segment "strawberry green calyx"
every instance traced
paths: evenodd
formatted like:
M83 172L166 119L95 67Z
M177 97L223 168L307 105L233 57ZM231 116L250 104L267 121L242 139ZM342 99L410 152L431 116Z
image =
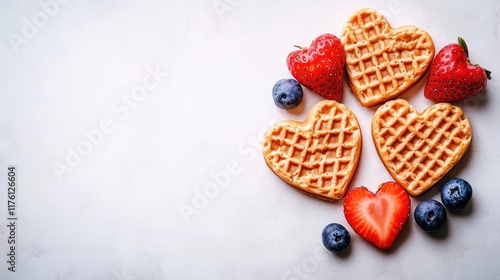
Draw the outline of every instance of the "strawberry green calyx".
M299 45L293 45L293 47L298 48L300 50L304 50L308 49L308 47L304 47ZM315 40L314 39L311 43L311 46L314 44Z
M304 50L309 48L298 45L294 45L292 46L299 49L300 50Z
M470 62L468 48L466 43L464 39L460 37L458 37L458 44L461 46L465 53L467 57L467 61L471 64L473 65L477 65L478 64L473 64ZM485 72L488 80L489 80L493 79L491 77L492 72L484 68L483 69Z
M468 58L469 56L469 54L467 45L464 39L460 37L458 37L458 44L461 46L465 53Z
M488 80L490 80L493 78L491 76L492 72L488 70L483 68L483 69L485 72Z

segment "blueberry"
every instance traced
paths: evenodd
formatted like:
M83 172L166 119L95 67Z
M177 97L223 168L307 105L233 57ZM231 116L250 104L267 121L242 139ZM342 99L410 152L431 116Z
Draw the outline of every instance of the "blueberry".
M302 100L303 95L303 91L301 86L297 80L291 79L282 79L277 81L273 87L272 92L274 103L280 108L288 110L295 108L299 105Z
M472 196L472 188L470 184L466 181L462 179L458 178L454 178L446 182L441 191L441 200L446 208L453 210L459 210L465 208Z
M336 223L331 223L326 226L323 230L322 235L322 241L324 245L328 250L332 252L337 253L347 248L350 243L350 235L346 228L340 224Z
M426 199L428 200L421 201L416 207L414 211L414 217L416 222L424 231L431 232L437 231L442 225L446 222L447 216L446 208L439 202L433 199Z

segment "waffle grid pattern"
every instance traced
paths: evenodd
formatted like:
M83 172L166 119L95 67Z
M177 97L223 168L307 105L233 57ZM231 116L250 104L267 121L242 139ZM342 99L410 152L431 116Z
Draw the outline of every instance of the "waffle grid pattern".
M386 164L399 179L400 183L413 192L425 191L450 170L464 151L463 144L471 140L468 131L468 121L459 109L452 106L434 106L430 108L424 121L419 118L419 114L411 111L411 108L394 101L391 106L380 115L380 130L378 134L381 151L385 158Z
M308 127L299 128L294 125L284 125L273 131L269 141L273 152L268 157L280 170L283 174L302 189L310 193L328 197L340 198L344 193L352 177L352 173L356 168L360 145L360 132L358 122L353 120L354 115L334 107L324 106L320 114L316 114Z
M356 14L346 27L343 38L343 42L345 50L347 66L352 87L361 103L370 106L400 94L420 77L426 70L433 56L433 42L429 35L419 28L406 26L404 30L400 29L391 29L390 25L382 15L374 12Z

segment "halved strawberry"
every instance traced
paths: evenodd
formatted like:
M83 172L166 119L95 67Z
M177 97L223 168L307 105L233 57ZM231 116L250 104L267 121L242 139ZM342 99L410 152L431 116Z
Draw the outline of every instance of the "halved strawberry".
M356 233L366 240L382 250L389 249L393 244L409 217L411 204L409 196L401 185L395 182L387 182L380 185L375 195L365 187L357 187L348 192L344 201L344 214L347 221Z

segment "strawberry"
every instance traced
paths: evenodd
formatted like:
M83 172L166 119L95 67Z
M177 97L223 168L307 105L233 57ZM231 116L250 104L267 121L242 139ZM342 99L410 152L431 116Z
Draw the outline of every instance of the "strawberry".
M472 97L480 93L485 87L487 83L487 79L491 79L491 72L478 65L472 64L469 59L468 50L467 46L464 40L459 37L457 43L448 44L439 51L431 64L429 78L424 90L424 95L426 98L436 102L448 102L461 100Z
M327 99L334 100L338 102L342 102L342 78L345 62L345 55L343 47L339 38L331 34L323 34L313 41L309 48L295 46L300 49L290 53L287 58L287 66L293 77L300 83L314 92Z
M344 201L344 214L346 219L349 224L357 234L380 249L385 250L391 247L408 219L410 212L410 198L402 186L395 182L387 182L380 185L375 195L365 187L357 187L348 192Z

